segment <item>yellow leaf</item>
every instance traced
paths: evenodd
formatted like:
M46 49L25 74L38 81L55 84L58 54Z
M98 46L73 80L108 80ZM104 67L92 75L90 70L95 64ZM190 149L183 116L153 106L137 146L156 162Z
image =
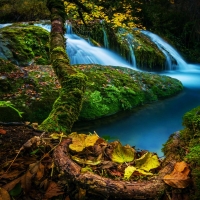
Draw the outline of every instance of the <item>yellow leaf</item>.
M189 177L188 176L188 175L190 171L189 166L188 168L187 162L186 164L183 160L182 162L177 162L175 165L174 169L171 174L164 176L163 180L164 180L165 183L173 187L178 188L185 188L189 185L191 181Z
M61 134L55 133L53 133L49 136L53 139L60 139L64 137L68 137L62 133Z
M120 142L118 142L118 143L114 150L113 149L112 157L113 158L111 158L113 162L122 163L126 162L130 162L134 160L134 149L129 146L122 146Z
M153 175L153 173L144 171L145 170L140 169L136 169L136 171L143 175Z
M135 164L136 168L147 171L147 172L151 170L152 169L156 168L160 166L160 163L158 159L157 155L155 155L149 152L148 152L145 154L140 158L135 160Z
M76 156L71 156L71 158L80 164L82 164L93 165L93 166L97 165L101 163L101 160L98 160L98 159L94 161L83 159L80 158Z
M133 173L136 169L136 168L132 166L129 166L125 168L124 177L124 179L129 180L129 179Z
M99 136L95 133L91 135L82 134L78 134L74 132L75 133L70 134L68 137L72 138L72 144L69 145L70 149L76 151L76 152L80 152L83 151L86 147L93 146L99 138Z

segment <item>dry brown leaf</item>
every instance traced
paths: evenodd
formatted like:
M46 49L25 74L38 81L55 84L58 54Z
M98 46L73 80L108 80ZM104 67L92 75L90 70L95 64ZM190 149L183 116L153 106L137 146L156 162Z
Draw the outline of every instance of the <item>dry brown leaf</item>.
M4 189L8 191L12 190L16 185L18 183L21 181L22 176L18 178L3 186Z
M0 134L4 135L5 133L6 135L6 130L2 129L0 129Z
M39 167L37 172L36 177L37 180L41 180L44 174L44 166L40 161Z
M29 165L29 169L32 175L35 175L36 173L36 179L39 180L43 177L44 173L44 165L39 161L35 162L37 163L33 163Z
M51 181L47 189L44 197L45 199L49 199L55 196L56 196L60 195L64 193L61 189L59 185L52 181Z
M23 171L22 171L15 170L10 172L4 173L1 177L1 178L8 179L12 179L20 175Z
M28 193L31 187L31 185L33 174L31 174L31 173L28 169L27 172L22 176L21 181L21 187L24 189L25 193Z
M178 188L185 188L189 185L191 181L189 177L188 176L188 175L190 171L189 166L188 168L187 162L186 164L183 160L182 162L177 162L174 167L174 169L171 174L167 175L165 175L163 179L165 183L173 187Z
M10 200L10 196L7 190L3 188L0 188L0 200Z
M40 188L42 188L43 187L45 191L47 189L48 183L49 183L47 178L40 183Z

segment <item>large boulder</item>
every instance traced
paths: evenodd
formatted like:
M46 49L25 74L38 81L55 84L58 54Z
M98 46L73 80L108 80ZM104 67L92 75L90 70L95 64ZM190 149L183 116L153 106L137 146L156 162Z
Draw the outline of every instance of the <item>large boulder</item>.
M141 72L121 67L115 67L95 65L75 65L76 68L88 76L86 91L84 95L84 100L79 120L91 120L114 114L124 110L129 110L137 106L163 99L176 94L181 91L183 87L180 81L169 77ZM48 115L52 108L52 106L59 94L59 90L60 86L51 65L36 65L24 67L19 67L4 60L0 60L0 83L2 87L0 89L0 101L11 101L17 109L24 112L22 120L20 119L15 111L10 108L0 108L0 121L17 121L21 120L26 121L33 121L42 122Z
M25 66L33 64L34 62L38 64L48 64L49 62L49 32L42 28L36 26L30 25L23 23L17 23L12 25L4 27L0 29L0 58L11 61L13 63L20 66Z

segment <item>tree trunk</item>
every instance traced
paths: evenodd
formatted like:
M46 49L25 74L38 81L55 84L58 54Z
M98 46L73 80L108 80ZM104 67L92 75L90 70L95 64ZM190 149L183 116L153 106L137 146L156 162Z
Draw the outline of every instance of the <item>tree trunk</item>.
M81 109L82 103L83 94L85 89L86 81L86 76L83 74L76 71L77 70L70 65L69 59L66 53L65 40L64 36L65 28L64 29L65 15L64 4L62 0L48 0L47 5L51 13L51 23L52 27L50 39L50 52L51 62L54 70L62 87L58 98L55 102L53 106L52 110L47 119L45 119L39 127L41 129L50 132L63 132L67 134L70 133L74 122L77 120Z

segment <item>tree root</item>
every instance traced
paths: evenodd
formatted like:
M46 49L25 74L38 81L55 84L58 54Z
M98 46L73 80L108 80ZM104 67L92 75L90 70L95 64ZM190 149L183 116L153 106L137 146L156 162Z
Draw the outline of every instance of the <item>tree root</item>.
M171 173L172 170L176 161L174 160L169 162L160 170L158 174L149 180L129 181L123 181L113 180L109 178L103 177L90 172L81 173L81 167L71 159L68 151L70 142L71 144L71 139L67 138L62 141L54 151L54 157L55 163L59 169L64 175L65 177L69 179L80 188L85 189L89 193L93 193L100 194L108 198L117 199L158 199L162 196L166 189L166 185L163 180L163 177L167 174Z

